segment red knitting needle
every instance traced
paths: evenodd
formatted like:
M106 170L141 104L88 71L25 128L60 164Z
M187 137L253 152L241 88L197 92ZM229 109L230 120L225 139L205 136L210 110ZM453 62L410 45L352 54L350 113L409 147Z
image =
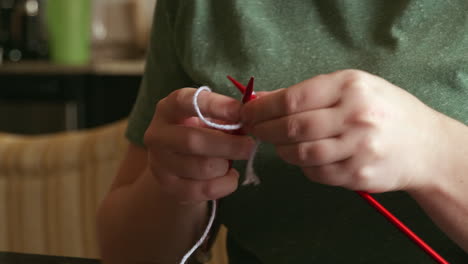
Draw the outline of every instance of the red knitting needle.
M245 89L244 94L242 100L243 105L251 100L255 99L256 97L253 93L254 81L254 77L251 77L246 88Z
M434 259L437 263L442 264L448 264L448 262L418 236L409 228L374 198L368 193L363 191L357 191L355 192L365 200L380 213L390 222L404 234L416 244L427 254ZM239 82L230 76L226 76L234 85L239 91L243 93L243 97L242 102L245 103L257 97L253 94L253 78L252 76L246 88Z

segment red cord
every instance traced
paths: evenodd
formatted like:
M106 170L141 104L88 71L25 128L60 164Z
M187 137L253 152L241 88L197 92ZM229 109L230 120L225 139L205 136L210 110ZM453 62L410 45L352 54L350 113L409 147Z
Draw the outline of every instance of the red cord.
M403 223L367 192L359 191L355 192L365 200L395 226L410 239L416 244L439 264L447 264L449 263L412 231ZM237 88L244 96L243 99L243 103L247 102L256 96L252 94L253 90L253 77L251 78L247 87L245 87L239 82L230 76L226 76Z
M388 220L402 232L415 243L430 256L436 261L441 264L447 264L449 263L419 237L404 224L381 204L367 192L360 191L356 191L357 195L358 194L364 199L379 212Z

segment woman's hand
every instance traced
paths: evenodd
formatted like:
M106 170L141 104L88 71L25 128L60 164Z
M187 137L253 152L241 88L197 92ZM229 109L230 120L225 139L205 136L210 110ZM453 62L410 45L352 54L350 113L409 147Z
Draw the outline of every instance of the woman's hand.
M300 166L307 177L314 181L325 184L372 192L382 192L396 190L411 190L434 182L438 176L437 165L443 148L438 143L442 129L439 121L443 116L425 105L406 91L376 76L357 70L345 70L315 77L288 88L262 94L259 98L246 104L242 111L242 119L247 127L247 131L261 140L275 145L278 155L287 162Z
M196 89L190 88L186 88L175 91L157 104L154 117L144 137L148 153L148 162L151 172L162 187L163 191L178 202L193 203L219 198L228 195L236 189L239 175L237 171L229 166L229 160L247 159L254 143L252 139L246 136L233 135L208 128L199 120L192 104L192 99ZM202 92L199 97L199 105L202 113L221 122L238 122L241 105L237 100L214 93Z

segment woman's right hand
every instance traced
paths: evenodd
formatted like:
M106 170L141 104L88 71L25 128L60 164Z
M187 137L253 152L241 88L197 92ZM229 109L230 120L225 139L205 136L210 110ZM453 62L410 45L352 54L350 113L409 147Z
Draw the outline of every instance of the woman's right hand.
M175 91L165 98L158 102L154 116L145 134L144 139L148 154L148 162L151 173L155 177L162 188L162 192L175 201L182 203L196 203L221 198L235 191L237 187L239 174L236 170L230 167L229 160L238 160L247 159L254 144L253 140L249 136L234 135L209 128L198 118L192 102L196 88L184 88ZM241 103L233 98L214 93L203 91L198 98L198 102L201 112L206 116L220 122L234 123L239 121Z

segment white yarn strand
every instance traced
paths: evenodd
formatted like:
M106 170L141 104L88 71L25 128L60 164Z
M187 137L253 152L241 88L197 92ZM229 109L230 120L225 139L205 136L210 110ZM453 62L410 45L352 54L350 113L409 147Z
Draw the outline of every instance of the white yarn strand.
M221 130L237 130L242 127L242 123L224 125L226 124L219 124L212 122L205 118L201 112L198 102L198 96L202 91L206 91L211 92L210 88L206 86L201 86L203 87L198 88L193 97L192 102L195 110L198 116L207 126ZM215 218L216 212L216 200L212 200L212 208L210 218L208 223L201 237L193 247L185 254L180 263L181 264L185 264L191 256L203 243L206 239L213 224ZM254 160L260 143L261 142L257 140L247 162L245 179L241 185L250 185L248 184L258 185L260 182L260 180L254 171Z
M199 94L203 91L206 91L211 92L210 88L206 86L201 86L203 87L198 88L193 97L192 102L195 110L199 118L207 125L214 128L221 130L236 130L241 128L242 124L241 123L228 125L223 124L219 124L212 122L205 118L201 112L200 108L198 104L198 98Z
M245 174L245 178L242 184L243 185L249 185L251 184L256 185L260 184L260 180L258 176L256 174L254 170L254 162L256 154L257 154L258 148L261 142L257 140L256 139L254 147L248 159Z
M205 118L201 112L198 102L198 96L202 91L206 91L211 92L211 89L207 86L200 86L194 94L192 102L195 110L198 116L207 126L222 130L236 130L242 127L241 123L229 125L218 124L210 121ZM259 185L260 181L259 177L255 174L254 169L254 162L257 151L261 141L256 140L254 148L251 153L249 158L247 162L246 170L245 179L241 185L250 185L248 184Z
M208 236L210 230L214 222L216 211L217 204L216 200L212 200L212 208L210 217L207 225L202 235L195 245L185 254L180 263L181 264L185 264L191 256L204 242Z

